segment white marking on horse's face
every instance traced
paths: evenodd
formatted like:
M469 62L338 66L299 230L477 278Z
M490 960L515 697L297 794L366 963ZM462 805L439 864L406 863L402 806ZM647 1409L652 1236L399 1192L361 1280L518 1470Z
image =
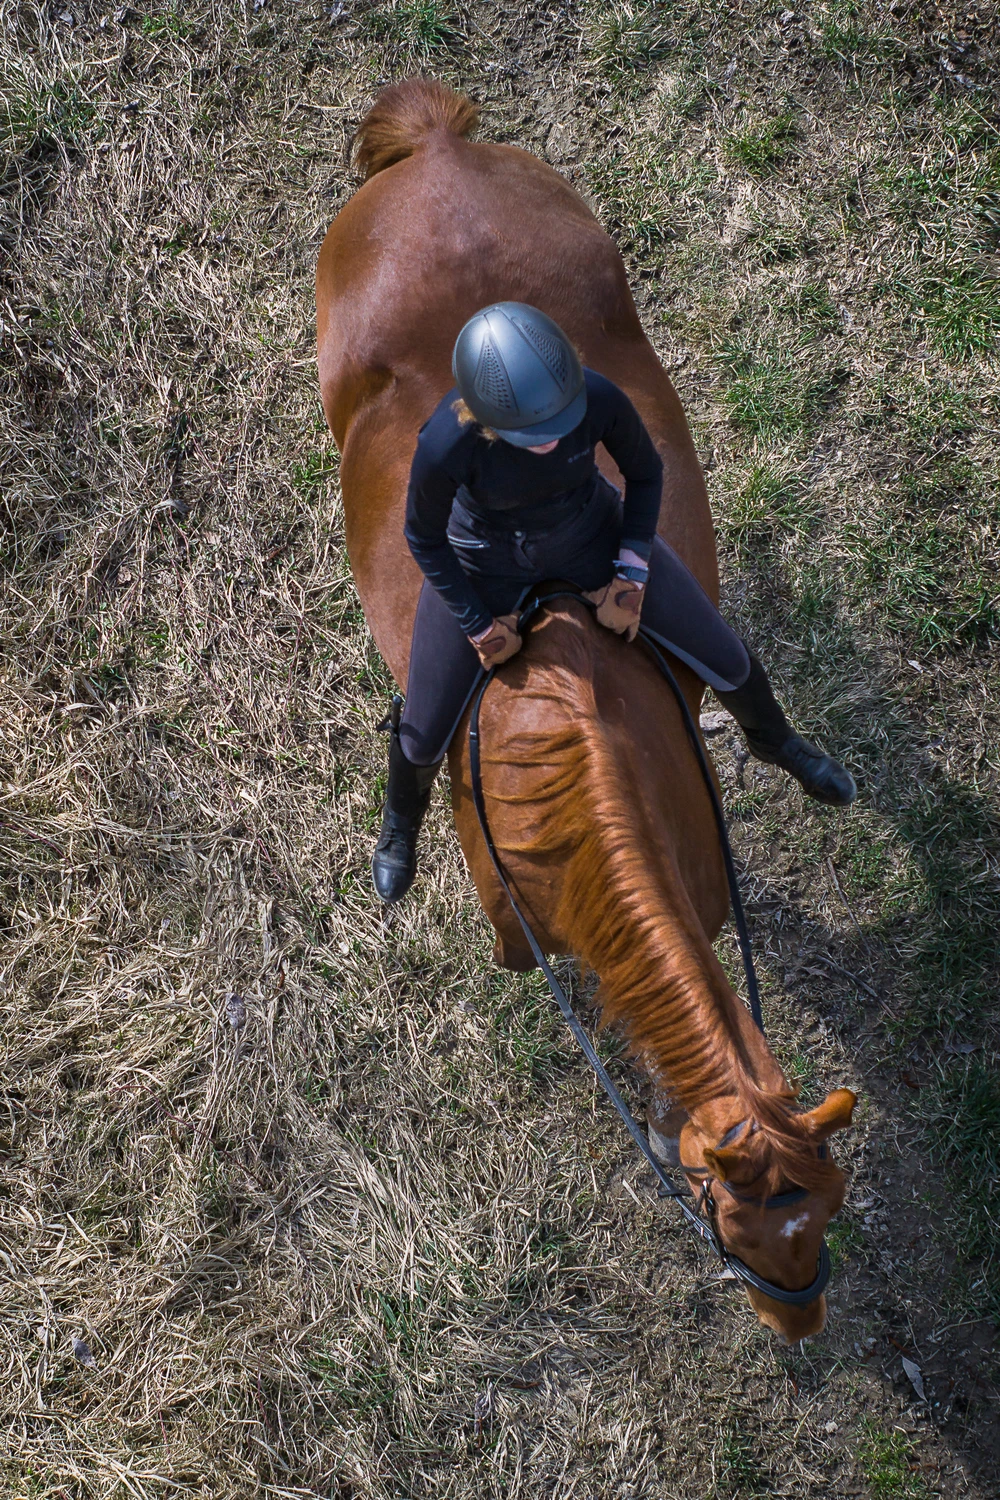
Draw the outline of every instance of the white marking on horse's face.
M796 1218L792 1218L787 1221L780 1231L781 1236L791 1239L798 1232L804 1228L809 1221L809 1213L806 1211Z

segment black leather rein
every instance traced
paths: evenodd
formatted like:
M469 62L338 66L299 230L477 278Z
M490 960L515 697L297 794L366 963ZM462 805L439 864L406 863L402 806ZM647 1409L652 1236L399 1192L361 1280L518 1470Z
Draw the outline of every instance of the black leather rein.
M711 1175L703 1175L696 1210L685 1200L693 1196L688 1186L675 1184L654 1154L647 1136L632 1114L586 1034L521 909L505 873L489 827L482 782L479 726L481 703L496 671L495 667L486 673L473 701L469 726L469 744L471 789L482 835L498 880L509 901L531 951L568 1026L605 1091L659 1182L659 1196L672 1198L683 1213L687 1226L711 1247L735 1277L774 1300L790 1306L805 1307L822 1293L830 1277L830 1259L825 1240L821 1242L815 1279L805 1288L789 1290L765 1279L725 1247L719 1234ZM752 951L724 816L709 764L690 710L666 658L649 635L640 629L639 637L650 652L674 695L708 791L719 835L753 1019L763 1035L764 1028ZM522 634L545 604L566 596L593 607L577 590L563 588L529 598L519 613L518 631ZM798 1188L761 1201L763 1209L789 1206L806 1195L806 1190Z

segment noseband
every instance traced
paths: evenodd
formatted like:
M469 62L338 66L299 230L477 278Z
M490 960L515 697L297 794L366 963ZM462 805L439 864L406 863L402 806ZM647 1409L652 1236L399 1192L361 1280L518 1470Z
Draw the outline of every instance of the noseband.
M568 1026L620 1117L659 1181L659 1196L674 1199L689 1228L711 1247L734 1276L776 1302L802 1308L818 1298L829 1280L831 1265L826 1240L821 1241L815 1278L808 1286L792 1291L765 1279L726 1248L719 1233L713 1184L716 1180L702 1168L681 1167L684 1172L700 1177L700 1190L695 1209L685 1200L693 1196L687 1184L678 1185L668 1176L577 1019L569 999L555 975L517 901L505 873L489 827L482 783L479 726L481 702L497 668L486 671L470 711L469 744L471 790L480 828L494 871ZM764 1029L751 945L722 807L696 725L670 666L655 642L640 627L639 636L653 657L676 700L708 792L718 831L753 1019L763 1036ZM517 630L522 635L545 603L569 596L593 609L594 605L576 590L563 587L543 595L522 595ZM809 1195L801 1186L763 1200L741 1195L724 1182L726 1190L741 1201L758 1203L763 1210L791 1206ZM820 1159L825 1156L825 1146L819 1146Z
M804 1288L790 1291L763 1278L744 1262L726 1249L719 1231L713 1185L718 1182L738 1202L756 1205L760 1210L787 1209L799 1203L809 1196L808 1189L797 1187L762 1199L738 1191L728 1183L715 1178L702 1167L691 1167L681 1163L680 1168L686 1175L700 1178L700 1189L697 1200L697 1211L711 1228L715 1248L721 1260L741 1280L775 1300L791 1306L806 1306L820 1295L828 1282L831 1271L831 1263L825 1239L821 1241L815 1279ZM821 1161L827 1157L826 1143L820 1143L816 1154Z

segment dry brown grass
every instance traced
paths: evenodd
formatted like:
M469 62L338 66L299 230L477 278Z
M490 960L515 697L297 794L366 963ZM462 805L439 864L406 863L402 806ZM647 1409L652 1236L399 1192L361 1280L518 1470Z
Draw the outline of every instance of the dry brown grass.
M990 77L979 11L950 22L840 7L795 20L642 4L498 11L435 2L144 5L2 6L3 280L0 920L6 1118L1 1233L0 1493L19 1497L636 1497L993 1495L988 1340L965 1286L949 1290L950 1236L933 1202L922 1239L910 1195L941 1189L919 1166L899 1069L927 1088L942 1042L994 1045L976 935L997 909L987 808L997 777L989 628L926 654L909 639L899 577L936 588L876 545L927 503L891 476L995 463L995 363L940 351L947 301L898 205L912 191L924 221L949 179L934 102L950 37L966 30L973 81ZM736 610L771 646L802 714L859 758L868 779L857 821L840 824L722 751L783 1056L805 1082L847 1083L865 1094L829 1334L805 1352L781 1353L661 1206L560 1031L537 980L499 974L440 799L432 816L424 876L408 905L383 924L366 876L384 749L373 732L390 685L364 630L343 550L335 453L322 425L313 362L312 267L326 224L352 190L346 142L378 83L423 63L475 93L489 133L548 152L594 199L627 248L650 332L672 364L710 464ZM925 192L884 175L919 139L944 175ZM980 171L952 238L990 222L993 189ZM936 1409L921 1408L900 1376L900 1349L920 1357ZM906 240L925 303L885 279ZM958 1020L922 1052L932 986ZM780 384L792 345L817 382L802 400ZM839 344L818 284L867 336ZM996 554L987 497L974 532L983 577ZM986 137L962 150L963 171L992 160ZM787 89L798 125L769 128ZM856 359L848 397L827 375Z

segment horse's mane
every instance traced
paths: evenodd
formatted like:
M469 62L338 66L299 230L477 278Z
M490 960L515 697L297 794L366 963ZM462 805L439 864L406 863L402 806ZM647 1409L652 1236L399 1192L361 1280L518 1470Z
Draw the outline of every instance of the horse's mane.
M686 891L672 849L649 829L646 809L613 747L613 728L598 710L594 684L597 638L591 625L573 610L559 616L557 631L540 628L531 641L531 667L516 697L526 713L488 758L525 768L516 794L502 797L523 808L521 839L504 838L505 847L520 854L558 856L562 873L555 923L572 948L599 975L602 1025L619 1025L630 1049L656 1081L687 1109L718 1097L735 1096L745 1117L757 1122L751 1156L770 1144L770 1176L817 1188L830 1180L831 1164L816 1159L815 1141L800 1122L793 1089L767 1087L759 1077L734 1011L741 1003L727 982ZM517 728L524 717L552 728ZM558 636L557 650L548 645L549 636Z

